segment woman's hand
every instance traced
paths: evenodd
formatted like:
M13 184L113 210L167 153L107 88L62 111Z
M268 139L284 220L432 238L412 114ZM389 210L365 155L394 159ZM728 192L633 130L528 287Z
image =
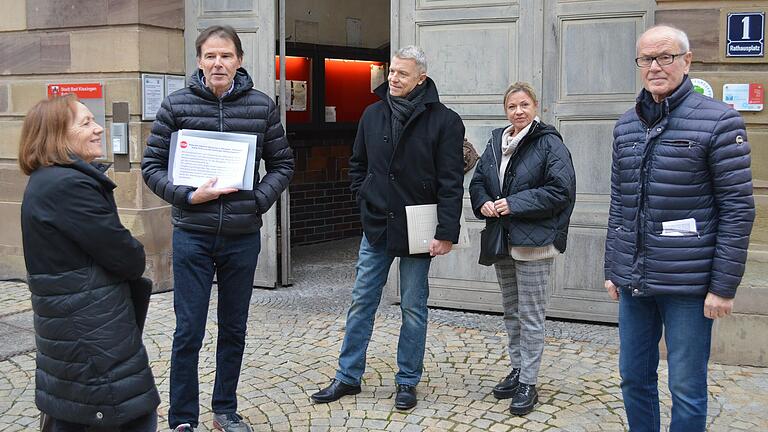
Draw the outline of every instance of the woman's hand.
M480 210L483 215L487 217L499 217L499 214L496 212L494 204L492 201L486 201L488 202L484 203Z
M493 203L496 212L500 215L506 215L510 214L508 203L506 199L507 198L501 198Z

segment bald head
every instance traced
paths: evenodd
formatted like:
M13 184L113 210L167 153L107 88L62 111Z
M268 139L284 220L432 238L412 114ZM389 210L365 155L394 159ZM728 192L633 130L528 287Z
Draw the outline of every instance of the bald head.
M689 40L687 34L683 31L677 28L667 25L656 25L646 30L639 38L636 44L636 50L639 51L639 48L642 41L647 38L664 38L673 41L676 45L680 52L688 52L690 48Z

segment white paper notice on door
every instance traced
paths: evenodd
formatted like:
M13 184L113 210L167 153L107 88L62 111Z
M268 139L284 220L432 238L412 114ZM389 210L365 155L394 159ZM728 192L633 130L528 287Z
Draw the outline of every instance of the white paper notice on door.
M409 252L411 254L428 253L431 240L434 239L435 234L438 223L437 212L437 204L426 204L422 205L406 206L407 230L408 234ZM453 245L453 249L469 247L469 236L465 226L463 214L462 213L460 234L458 243Z
M681 236L694 235L698 233L697 231L696 222L694 218L685 219L662 222L662 236Z

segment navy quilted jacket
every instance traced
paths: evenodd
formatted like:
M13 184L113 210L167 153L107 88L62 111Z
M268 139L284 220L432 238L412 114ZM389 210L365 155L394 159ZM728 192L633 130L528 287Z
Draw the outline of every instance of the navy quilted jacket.
M288 145L275 103L265 94L253 88L253 83L245 69L239 68L235 77L233 90L220 101L202 82L200 70L190 76L188 87L179 90L166 97L156 115L142 160L142 173L147 186L158 196L173 205L172 218L175 226L190 230L229 235L255 232L262 226L261 214L266 213L287 186L293 174L294 164L292 152ZM258 137L253 191L243 190L221 196L215 200L193 205L187 203L187 196L194 188L172 184L167 178L170 138L172 133L181 129L187 129L252 134ZM260 180L258 171L260 158L265 161L266 175Z
M485 202L497 200L501 196L506 197L511 214L502 217L508 232L509 245L534 247L552 244L561 252L565 252L570 218L575 204L576 180L570 153L555 128L544 123L534 121L528 133L521 141L507 166L503 186L499 181L499 162L501 158L501 137L505 128L494 129L490 140L477 165L469 187L474 214L481 219L486 219L479 210Z
M662 102L661 120L652 125L642 117L641 103L646 94L642 90L635 109L627 111L618 121L614 130L611 199L605 257L605 277L620 287L632 289L632 295L676 294L703 295L709 292L728 298L734 297L744 271L750 233L755 215L750 166L750 152L742 116L725 104L694 92L687 76L681 86ZM694 218L697 230L680 236L662 236L662 222Z

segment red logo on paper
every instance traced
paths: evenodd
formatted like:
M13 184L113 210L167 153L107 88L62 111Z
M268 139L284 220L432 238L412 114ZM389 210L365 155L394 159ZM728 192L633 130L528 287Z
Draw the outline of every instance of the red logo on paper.
M180 143L180 147L183 149L188 147L188 145L187 141L181 141Z
M762 84L749 83L749 91L748 104L763 104L764 98L764 89Z
M98 83L79 83L75 84L48 84L47 89L48 98L70 94L75 94L80 99L99 99L103 98L102 91L102 84Z

